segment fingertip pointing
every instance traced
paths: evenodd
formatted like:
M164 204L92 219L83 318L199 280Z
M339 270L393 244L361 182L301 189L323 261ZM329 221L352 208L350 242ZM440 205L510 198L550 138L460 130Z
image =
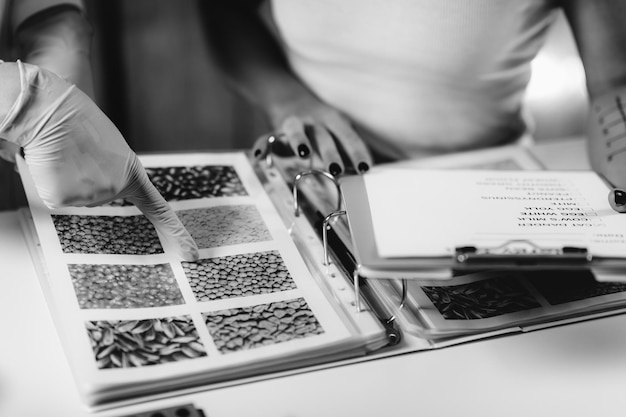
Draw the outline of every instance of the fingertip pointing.
M187 249L183 249L180 254L184 261L191 262L197 261L199 258L199 253L197 249L195 248L191 248Z

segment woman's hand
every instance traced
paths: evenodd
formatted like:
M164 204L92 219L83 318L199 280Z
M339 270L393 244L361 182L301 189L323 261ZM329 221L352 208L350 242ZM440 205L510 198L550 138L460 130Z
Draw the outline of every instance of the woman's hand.
M292 98L282 101L276 106L268 111L274 131L274 137L290 148L295 154L304 159L313 157L314 152L321 161L321 168L336 176L349 170L353 170L359 173L363 173L369 170L372 165L372 158L365 144L353 128L349 120L337 110L323 103L303 89L297 89ZM258 158L266 154L266 137L264 136L254 144L253 152Z

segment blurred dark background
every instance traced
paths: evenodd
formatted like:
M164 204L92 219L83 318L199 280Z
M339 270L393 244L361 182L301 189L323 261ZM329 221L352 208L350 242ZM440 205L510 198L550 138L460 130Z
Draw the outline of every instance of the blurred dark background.
M90 19L95 29L94 45L94 70L97 100L101 107L118 126L135 152L149 151L240 148L249 146L257 135L265 131L262 119L250 106L227 87L214 65L207 47L197 4L197 0L86 0Z
M197 2L209 0L85 0L89 18L95 31L93 42L93 61L97 103L119 128L132 148L138 153L160 151L235 149L248 148L258 136L269 131L260 113L232 91L225 83L214 64L206 44ZM538 141L581 135L584 124L586 104L582 69L566 23L561 19L553 29L547 46L533 64L534 74L528 94L530 112L536 120L535 137ZM8 164L0 161L0 210L14 209L25 204L22 188L17 176Z

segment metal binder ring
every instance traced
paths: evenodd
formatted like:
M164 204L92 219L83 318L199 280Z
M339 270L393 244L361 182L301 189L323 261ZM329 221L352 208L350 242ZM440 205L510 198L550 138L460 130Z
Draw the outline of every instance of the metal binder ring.
M323 240L324 261L324 265L327 266L330 264L329 256L328 255L328 251L327 232L330 227L329 223L332 218L342 215L346 215L346 211L342 210L338 210L326 216L323 222L322 230Z
M400 311L405 305L406 300L407 296L407 280L403 278L402 280L401 278L402 286L402 292L401 301L398 307L397 311L400 312ZM387 324L391 324L392 322L396 320L397 316L398 315L394 314L386 321Z
M298 198L298 184L300 180L306 176L313 175L320 175L328 179L334 183L337 189L338 195L338 200L337 211L341 211L342 198L341 189L338 181L333 175L328 172L318 169L313 169L304 171L297 174L294 179L293 191L294 207L294 213L297 218L300 213Z

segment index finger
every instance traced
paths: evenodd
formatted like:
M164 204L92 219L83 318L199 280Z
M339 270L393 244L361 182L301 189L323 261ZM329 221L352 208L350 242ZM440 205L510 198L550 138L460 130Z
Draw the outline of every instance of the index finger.
M198 248L195 242L176 214L158 191L150 181L142 167L140 172L135 172L135 175L131 175L131 179L129 187L125 191L123 197L134 204L151 222L154 226L161 240L169 247L180 255L185 261L196 261L199 257Z

